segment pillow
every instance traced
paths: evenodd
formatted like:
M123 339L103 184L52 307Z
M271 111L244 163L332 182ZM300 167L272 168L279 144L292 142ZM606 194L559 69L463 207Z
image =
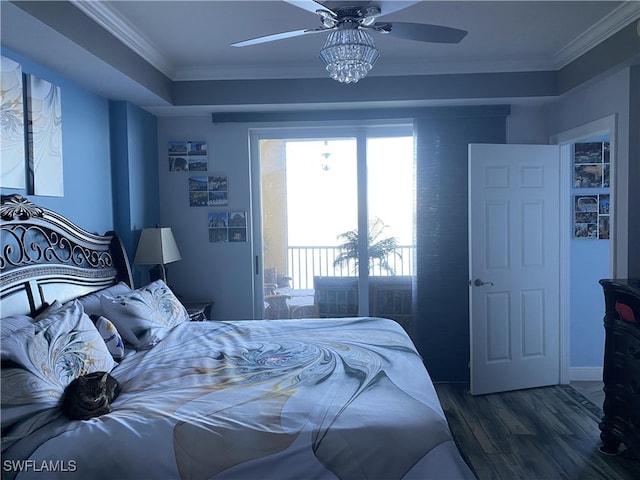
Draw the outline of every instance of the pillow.
M6 317L0 319L0 339L10 335L14 332L30 325L34 322L33 318L27 315L14 315Z
M53 312L50 316L14 332L10 336L3 338L0 348L2 365L0 381L2 416L1 422L3 430L20 419L52 407L57 407L66 386L78 376L97 371L111 371L116 364L96 328L84 312L80 302L74 301Z
M117 284L106 288L83 296L78 299L87 315L92 315L105 316L100 301L102 296L111 297L130 292L131 288L122 281Z
M114 323L124 340L138 349L150 348L165 337L173 327L189 320L189 316L185 308L162 280L158 280L142 288L110 298L102 296L101 304L107 318Z
M33 318L36 322L49 317L52 313L58 310L64 306L58 300L54 300L53 304L45 304L38 314Z
M106 318L102 316L92 316L91 318L93 322L105 343L114 360L119 361L124 357L124 344L122 338L114 324Z

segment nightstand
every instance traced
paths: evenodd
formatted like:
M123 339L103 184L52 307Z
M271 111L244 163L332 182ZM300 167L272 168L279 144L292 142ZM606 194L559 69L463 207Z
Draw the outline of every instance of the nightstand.
M187 311L189 315L191 321L204 321L212 319L212 314L214 302L210 300L196 300L180 299L181 303L183 304Z

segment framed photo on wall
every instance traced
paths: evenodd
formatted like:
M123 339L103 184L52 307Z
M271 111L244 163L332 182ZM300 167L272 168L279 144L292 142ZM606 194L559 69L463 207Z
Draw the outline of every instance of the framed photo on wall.
M610 198L609 194L591 194L587 195L574 195L574 238L587 239L610 239L609 229L610 223L610 208L609 204Z
M169 171L175 172L192 171L206 172L208 169L208 147L206 141L180 140L169 141L167 149L168 157Z
M221 243L226 242L230 243L247 242L247 213L243 211L232 211L228 212L209 212L208 219L208 225L209 241L213 243Z
M235 211L229 213L229 242L247 242L247 216L246 212Z
M610 153L610 146L609 142L583 142L574 144L573 165L574 170L573 183L573 188L609 188Z
M194 207L209 206L223 206L228 204L228 183L226 175L214 175L212 176L193 176L189 177L189 198L190 206Z

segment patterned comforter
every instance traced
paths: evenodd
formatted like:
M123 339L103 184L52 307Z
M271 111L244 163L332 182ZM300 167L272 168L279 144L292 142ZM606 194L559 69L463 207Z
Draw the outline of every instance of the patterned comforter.
M110 414L84 421L67 421L56 408L29 420L27 436L3 440L3 478L60 478L64 476L89 479L277 479L435 479L474 478L455 446L432 383L415 348L400 326L393 321L375 318L262 321L188 322L179 325L165 338L151 349L132 353L110 372L123 386Z

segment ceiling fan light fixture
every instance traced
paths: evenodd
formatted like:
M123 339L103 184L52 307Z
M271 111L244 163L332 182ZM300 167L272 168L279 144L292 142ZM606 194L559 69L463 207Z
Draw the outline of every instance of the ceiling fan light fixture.
M320 58L326 65L326 69L332 79L342 83L355 83L366 76L380 56L372 37L369 33L358 28L356 24L347 22L341 25L329 34L319 54Z

